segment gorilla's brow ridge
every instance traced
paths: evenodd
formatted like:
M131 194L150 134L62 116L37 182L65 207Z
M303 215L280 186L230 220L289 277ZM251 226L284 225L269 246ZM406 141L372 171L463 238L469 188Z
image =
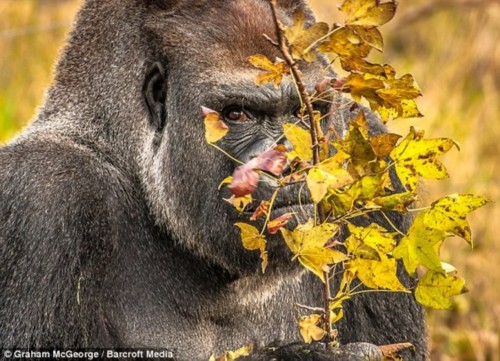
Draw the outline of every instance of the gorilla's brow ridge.
M257 87L253 81L244 80L232 83L226 83L221 85L217 92L217 96L222 97L224 103L226 103L242 101L244 105L252 106L263 111L267 110L271 111L275 110L277 106L289 105L291 106L299 103L299 98L295 88L291 82L287 81L283 82L279 88L277 89L270 85Z

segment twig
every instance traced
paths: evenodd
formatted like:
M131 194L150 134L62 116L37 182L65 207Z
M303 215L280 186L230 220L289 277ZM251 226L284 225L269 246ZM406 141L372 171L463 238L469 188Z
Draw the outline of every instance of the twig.
M324 310L322 308L318 307L313 307L296 303L295 306L299 308L314 312L324 312Z
M318 134L320 134L319 123L314 121L314 110L297 63L290 54L287 42L284 33L285 29L278 16L277 9L277 4L276 0L270 0L273 19L275 24L278 47L291 71L301 99L306 109L306 113L309 118L311 139L312 139L313 163L315 165L320 163L320 150ZM330 277L329 272L323 272L325 280L323 289L324 305L323 314L327 337L330 338L332 329L330 319L330 300L331 296L330 283ZM319 222L324 223L326 219L324 208L320 203L316 205Z

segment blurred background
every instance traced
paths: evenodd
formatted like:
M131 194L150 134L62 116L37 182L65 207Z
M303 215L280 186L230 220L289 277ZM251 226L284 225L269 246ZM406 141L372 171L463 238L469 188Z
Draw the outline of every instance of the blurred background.
M461 144L462 151L453 151L443 159L451 176L449 180L426 182L422 197L425 204L447 194L470 192L498 201L500 193L500 86L500 0L401 0L396 18L382 28L386 44L384 55L375 55L371 60L389 63L395 67L399 74L412 73L425 94L418 102L425 119L397 120L390 125L397 133L406 134L411 124L423 128L430 137L449 136ZM464 240L449 239L443 249L443 259L455 265L468 282L469 293L457 298L455 308L449 311L428 311L428 320L432 361L464 360L500 361L500 239L495 230L500 224L500 205L496 202L478 211L470 217L475 244L472 251ZM15 135L31 120L44 96L44 92L51 79L54 65L81 0L0 0L0 143L6 142ZM341 0L309 0L320 19L329 23L343 21L336 7Z

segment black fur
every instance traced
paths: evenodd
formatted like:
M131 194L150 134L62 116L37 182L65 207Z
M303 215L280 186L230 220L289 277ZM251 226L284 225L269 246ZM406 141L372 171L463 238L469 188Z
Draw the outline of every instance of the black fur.
M243 250L234 224L235 214L216 190L219 182L235 168L233 163L205 143L201 105L220 111L236 103L255 116L253 125L233 126L224 146L244 160L264 149L279 135L280 124L290 117L297 103L291 84L286 82L276 91L272 86L257 88L252 83L256 72L244 59L259 52L273 58L278 55L275 48L261 36L275 34L266 0L147 0L86 0L56 70L55 79L34 122L22 135L0 150L0 347L163 347L173 349L180 360L206 360L211 353L236 348L251 340L261 347L276 339L286 343L299 339L292 303L317 304L321 287L312 276L289 263L290 255L282 243L270 241L270 269L261 276L257 254ZM398 294L366 294L349 301L339 331L342 343L361 341L382 344L410 341L418 350L406 360L425 360L425 331L421 309L410 296ZM342 133L348 117L344 100L335 99L331 123ZM293 11L302 1L282 1L282 15L288 22ZM322 74L320 69L307 65L303 71L312 86ZM297 194L290 188L283 202Z

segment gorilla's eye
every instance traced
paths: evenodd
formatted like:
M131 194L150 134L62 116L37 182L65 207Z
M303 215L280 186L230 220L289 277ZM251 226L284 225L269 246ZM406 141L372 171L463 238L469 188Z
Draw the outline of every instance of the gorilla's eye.
M233 105L235 106L230 106L224 109L222 113L224 120L226 120L234 122L243 122L249 119L247 115L240 106Z

